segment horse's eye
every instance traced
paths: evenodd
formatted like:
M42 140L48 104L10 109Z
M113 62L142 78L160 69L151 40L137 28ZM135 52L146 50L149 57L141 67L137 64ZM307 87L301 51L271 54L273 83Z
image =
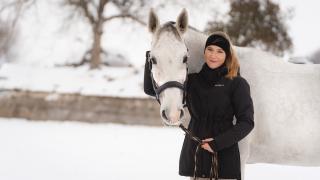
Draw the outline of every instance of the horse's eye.
M186 56L184 56L183 61L183 63L187 63L188 57Z
M151 57L151 59L150 59L152 63L153 64L157 64L157 62L155 57Z

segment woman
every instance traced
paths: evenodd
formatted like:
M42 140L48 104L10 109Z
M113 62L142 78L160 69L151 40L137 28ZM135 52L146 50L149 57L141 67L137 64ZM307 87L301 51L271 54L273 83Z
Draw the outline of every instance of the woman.
M188 75L187 90L187 105L191 118L188 128L194 135L202 139L203 143L196 154L196 150L198 143L191 139L186 134L180 156L179 170L179 174L183 176L189 176L192 180L195 172L196 179L209 179L212 162L212 153L217 151L218 159L218 175L219 179L241 179L240 158L238 142L246 136L254 128L253 113L253 105L250 93L250 88L247 82L239 73L239 64L231 44L228 36L222 32L217 32L210 35L207 39L204 51L204 58L205 62L200 72ZM150 89L152 89L151 83L147 81L150 77L145 77L144 89L147 94L154 95ZM235 124L233 124L233 119L234 115L237 119ZM196 158L196 172L195 169L195 156Z
M196 154L197 162L197 168L196 177L205 178L209 178L211 166L211 153L217 152L218 156L218 164L219 168L218 173L220 179L241 179L240 158L238 142L246 136L254 127L253 115L254 113L252 100L250 94L250 88L247 82L239 73L239 64L231 44L228 36L224 33L220 32L216 32L208 37L205 45L204 54L204 58L205 62L200 72L188 75L187 98L187 104L191 117L188 129L201 139L203 139L202 149ZM180 156L179 171L180 175L193 177L195 162L194 160L197 143L186 136L183 145ZM233 125L233 117L236 116L236 123Z

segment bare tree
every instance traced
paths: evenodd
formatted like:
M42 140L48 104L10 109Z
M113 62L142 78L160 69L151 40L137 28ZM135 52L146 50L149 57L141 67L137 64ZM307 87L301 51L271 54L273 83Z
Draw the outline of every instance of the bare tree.
M0 24L1 22L0 31L0 58L5 55L6 55L9 50L13 44L15 40L16 30L16 25L19 19L25 11L26 10L30 7L35 4L36 0L2 0L0 3Z
M274 2L270 0L248 0L244 1L230 0L230 10L228 14L230 18L229 22L217 21L219 22L213 21L209 22L206 29L208 31L215 31L217 30L224 31L229 34L234 44L240 46L244 46L259 47L265 50L270 51L277 55L282 55L286 51L290 51L292 48L292 41L287 31L286 23L286 19L290 18L292 14L292 10L285 13L286 12L281 11L280 6Z
M6 20L10 20L12 26L15 26L20 17L26 9L27 9L36 3L36 0L2 0L0 3L0 11L1 19L5 18ZM5 16L2 14L6 14L13 15L11 17L7 15L6 17L2 17Z
M1 20L0 21L1 24L0 29L0 63L1 65L3 61L7 61L6 57L5 59L4 57L7 53L12 45L13 41L14 41L12 37L13 32L12 28L8 23Z
M140 15L139 17L139 12L141 8L145 7L146 3L146 0L65 0L64 5L71 6L73 10L71 11L74 13L80 13L86 19L87 19L91 27L93 35L93 43L91 49L87 52L90 56L89 60L86 59L86 53L83 59L79 64L73 64L76 65L81 65L89 61L91 69L98 68L101 64L101 53L104 52L101 46L101 38L103 34L103 28L106 22L113 20L113 19L124 18L130 19L144 26L147 24L143 21L142 21ZM119 13L109 16L105 16L107 10L106 6L109 4L113 4L117 9Z

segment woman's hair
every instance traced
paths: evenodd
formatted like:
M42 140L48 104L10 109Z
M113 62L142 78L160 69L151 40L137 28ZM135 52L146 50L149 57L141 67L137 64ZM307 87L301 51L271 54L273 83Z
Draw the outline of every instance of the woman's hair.
M238 75L239 67L240 66L239 63L238 59L236 55L236 53L234 49L229 36L224 32L220 31L216 31L209 35L217 34L215 35L219 35L225 38L229 41L230 47L230 55L226 57L225 63L228 69L228 72L226 76L224 77L231 79L232 79Z

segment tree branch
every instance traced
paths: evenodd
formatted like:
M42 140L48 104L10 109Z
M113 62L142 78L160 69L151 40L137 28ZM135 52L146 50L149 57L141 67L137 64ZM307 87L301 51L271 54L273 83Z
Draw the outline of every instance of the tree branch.
M72 5L83 10L85 14L85 15L89 20L91 24L94 24L95 22L94 16L91 14L90 13L88 7L88 2L84 0L78 0L72 1L74 0L68 0L68 4Z
M144 26L148 25L143 21L136 17L130 14L118 14L120 15L115 15L105 18L103 18L103 22L109 21L113 19L120 18L127 18L139 23L140 24Z
M99 3L99 5L97 9L98 15L99 20L102 16L104 11L105 6L108 2L108 0L100 0Z

